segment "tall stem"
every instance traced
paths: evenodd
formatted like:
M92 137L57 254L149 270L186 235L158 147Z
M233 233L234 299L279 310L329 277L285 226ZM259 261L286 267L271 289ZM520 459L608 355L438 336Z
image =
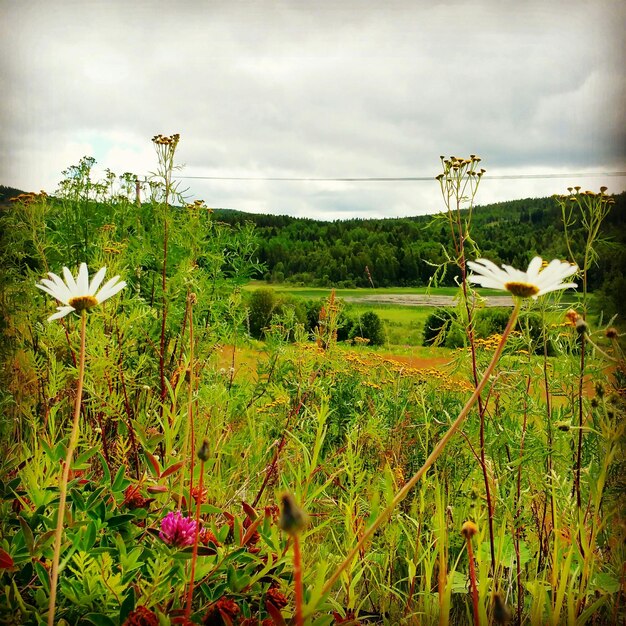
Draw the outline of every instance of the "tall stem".
M321 597L327 594L361 549L380 526L389 516L395 507L400 503L434 463L443 451L449 441L456 432L465 419L476 402L494 370L510 333L514 326L518 316L522 299L516 298L515 305L498 346L495 351L491 361L478 385L454 422L440 440L423 465L395 496L388 506L383 510L372 524L363 534L357 543L334 572L322 589Z
M296 626L303 626L304 623L302 610L303 606L303 591L302 568L300 542L298 533L294 533L292 536L293 541L294 559L294 574L295 596L295 622Z
M578 430L578 437L576 463L575 470L575 492L578 510L581 506L581 488L580 484L581 474L582 455L584 411L583 410L583 394L585 367L585 351L586 345L584 332L581 336L580 348L581 352L580 359L580 369L578 395L578 407L579 411Z
M476 580L476 575L472 543L471 536L468 536L466 541L467 545L468 558L471 590L474 626L479 626L480 624L479 601Z
M201 460L200 473L198 488L198 493L196 497L196 504L195 519L196 525L192 557L190 577L189 585L187 595L185 613L186 618L189 619L191 614L192 603L196 565L198 553L198 546L200 530L200 511L201 507L204 469L205 460Z
M61 547L64 521L65 508L67 496L67 488L73 455L77 444L79 432L79 420L81 408L85 365L85 346L87 313L85 309L81 313L81 331L78 382L74 410L73 424L63 469L60 487L60 498L57 516L57 524L55 533L54 552L51 573L50 594L48 612L48 626L53 626L55 615L57 588Z

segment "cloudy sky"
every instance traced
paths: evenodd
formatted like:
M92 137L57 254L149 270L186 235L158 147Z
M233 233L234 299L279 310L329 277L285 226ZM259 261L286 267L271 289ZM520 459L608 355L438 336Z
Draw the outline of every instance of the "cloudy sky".
M626 171L626 79L625 48L626 4L618 0L471 1L367 0L220 0L200 2L0 0L0 78L1 92L0 183L25 189L55 191L62 171L85 155L96 157L99 167L145 175L156 168L152 135L181 133L177 155L185 176L272 178L433 177L440 171L439 155L480 155L487 171L478 195L478 203L561 193L570 185L621 191L626 188L626 176L581 177L572 174ZM203 198L209 206L328 219L412 215L442 210L438 186L434 180L400 182L264 181L184 179L190 199ZM568 174L563 178L500 179L499 175Z

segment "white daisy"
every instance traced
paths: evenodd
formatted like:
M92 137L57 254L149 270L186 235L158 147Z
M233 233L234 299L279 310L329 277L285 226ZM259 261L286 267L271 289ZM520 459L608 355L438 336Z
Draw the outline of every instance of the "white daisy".
M554 291L577 287L576 283L563 283L562 281L576 273L579 268L575 265L556 259L545 265L540 257L533 257L526 271L517 270L507 265L502 265L503 270L488 259L478 259L474 262L470 261L467 264L474 273L469 276L468 280L487 288L506 290L515 296L524 298L531 297L535 299L539 296Z
M126 286L126 282L119 280L120 276L115 276L104 284L100 290L96 293L104 278L106 271L106 266L100 269L89 282L87 264L81 263L76 280L67 267L63 267L63 273L65 281L52 272L48 272L50 279L43 279L36 286L61 302L64 306L57 307L57 312L48 318L48 322L59 319L74 311L80 312L95 306L116 294Z

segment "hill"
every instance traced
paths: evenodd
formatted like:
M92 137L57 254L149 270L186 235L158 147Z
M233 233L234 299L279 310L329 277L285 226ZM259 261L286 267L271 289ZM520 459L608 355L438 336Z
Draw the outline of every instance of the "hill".
M215 218L233 225L253 222L259 242L258 254L266 269L264 276L267 281L300 283L309 285L347 287L388 286L418 286L427 284L434 271L434 266L446 262L444 248L450 249L450 235L448 222L444 214L392 219L354 219L329 222L303 218L246 213L223 209L215 209ZM561 209L552 197L516 200L475 207L472 216L472 234L480 254L495 261L523 268L535 254L548 258L568 258ZM606 283L623 276L626 263L625 244L626 194L615 195L615 203L603 226L603 242L598 263L591 272L589 286L593 289L608 287ZM455 274L451 272L444 277L443 284L454 285ZM579 224L572 229L573 237L582 237Z

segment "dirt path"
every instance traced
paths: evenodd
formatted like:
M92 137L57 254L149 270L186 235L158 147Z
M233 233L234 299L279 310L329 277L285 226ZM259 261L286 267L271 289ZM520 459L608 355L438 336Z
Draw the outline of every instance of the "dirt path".
M408 306L434 307L455 306L457 297L453 296L432 295L418 294L374 294L361 297L344 297L345 302L354 302L359 303L370 302ZM491 296L486 299L486 306L491 307L513 307L513 301L511 296Z

